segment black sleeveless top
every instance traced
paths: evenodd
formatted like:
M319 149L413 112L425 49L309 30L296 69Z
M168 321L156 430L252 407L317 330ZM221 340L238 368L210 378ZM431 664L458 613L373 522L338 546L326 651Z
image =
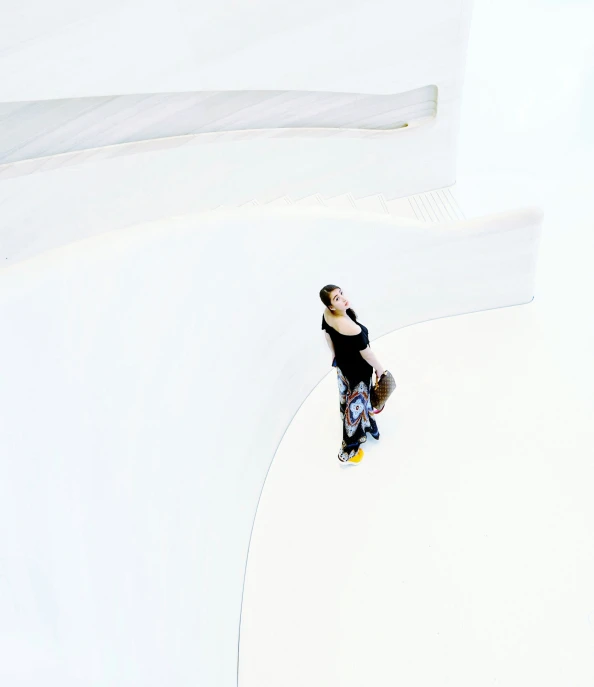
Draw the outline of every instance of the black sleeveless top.
M337 366L349 382L351 389L362 380L368 385L373 373L373 367L361 356L360 351L366 349L369 344L369 340L368 329L361 323L357 322L361 328L361 333L354 335L346 335L342 334L326 323L324 316L322 317L322 329L329 333L334 346Z

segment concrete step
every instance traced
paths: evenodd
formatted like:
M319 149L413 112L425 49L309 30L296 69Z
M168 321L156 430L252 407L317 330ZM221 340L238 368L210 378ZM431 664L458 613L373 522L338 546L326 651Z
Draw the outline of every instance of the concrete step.
M276 207L287 207L294 204L292 199L285 195L273 200L266 204L267 206Z
M409 218L420 220L421 218L415 210L414 206L412 204L410 198L406 197L404 198L399 198L392 200L386 202L389 213L394 216Z
M358 211L374 213L385 215L389 214L389 212L383 194L375 194L368 196L355 199L355 204Z
M449 222L464 219L464 216L450 189L439 189L414 195L409 198L412 207L418 219L430 222Z
M339 195L325 198L325 205L328 207L334 208L342 210L356 210L356 206L355 201L353 197L350 193L345 193Z
M300 207L326 207L324 200L320 194L316 193L293 201L293 205Z
M375 213L381 215L391 215L397 217L409 218L427 222L448 222L466 219L456 198L454 186L387 201L383 194L374 194L357 198L350 193L345 193L334 196L324 197L319 193L310 194L300 198L292 198L286 195L279 196L267 202L255 198L236 206L225 206L219 205L209 211L216 212L229 207L249 208L254 207L275 207L288 208L292 206L299 207L326 207L355 212Z
M237 207L241 208L256 207L260 206L260 204L257 199L252 199L248 201L237 206Z

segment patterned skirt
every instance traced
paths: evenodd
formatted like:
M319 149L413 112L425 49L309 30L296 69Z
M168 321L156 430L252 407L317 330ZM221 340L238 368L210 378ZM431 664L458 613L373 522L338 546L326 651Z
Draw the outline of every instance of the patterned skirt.
M340 399L340 413L343 425L343 436L342 445L338 455L339 460L346 462L357 453L361 445L367 441L366 433L370 432L375 439L379 438L379 431L375 420L372 414L372 408L370 398L371 376L367 383L363 381L358 382L353 388L338 366L337 369L337 377Z

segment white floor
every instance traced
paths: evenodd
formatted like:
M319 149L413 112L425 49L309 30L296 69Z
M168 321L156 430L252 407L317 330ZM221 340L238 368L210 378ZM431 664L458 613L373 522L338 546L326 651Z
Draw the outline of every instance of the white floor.
M594 103L587 87L594 77L592 46L586 51L584 21L593 14L594 3L476 3L468 61L467 92L460 144L460 185L477 205L490 205L489 191L546 209L535 299L532 304L430 322L397 331L371 344L381 360L395 375L399 388L379 418L380 442L367 441L364 460L358 467L340 469L336 457L341 437L337 388L333 372L311 393L286 434L267 477L252 536L242 611L239 671L239 687L331 687L525 685L589 687L594 683L594 414L593 221L591 216L593 139L586 115ZM550 50L549 28L563 32L563 41ZM535 89L529 98L521 82L529 70ZM531 28L531 52L527 58L521 32ZM374 325L359 312L373 339ZM521 98L507 108L501 107L506 98Z
M536 300L532 304L430 322L393 333L373 345L381 361L392 370L400 386L379 419L380 443L368 440L361 465L341 470L335 457L341 436L335 376L331 373L310 396L286 434L268 476L259 507L250 549L242 616L239 686L245 687L321 685L347 687L370 685L591 685L594 679L594 506L592 502L593 464L594 371L591 364L575 370L574 361L590 356L585 338L571 346L572 333Z

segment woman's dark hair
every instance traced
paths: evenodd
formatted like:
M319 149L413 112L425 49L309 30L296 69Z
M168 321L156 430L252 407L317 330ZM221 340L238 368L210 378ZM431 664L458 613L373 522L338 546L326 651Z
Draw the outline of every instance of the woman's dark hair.
M319 294L321 299L325 306L329 308L331 304L331 299L330 294L333 290L342 288L332 284L328 284L321 289ZM357 316L354 310L349 307L346 311L349 316L356 322L357 320Z

